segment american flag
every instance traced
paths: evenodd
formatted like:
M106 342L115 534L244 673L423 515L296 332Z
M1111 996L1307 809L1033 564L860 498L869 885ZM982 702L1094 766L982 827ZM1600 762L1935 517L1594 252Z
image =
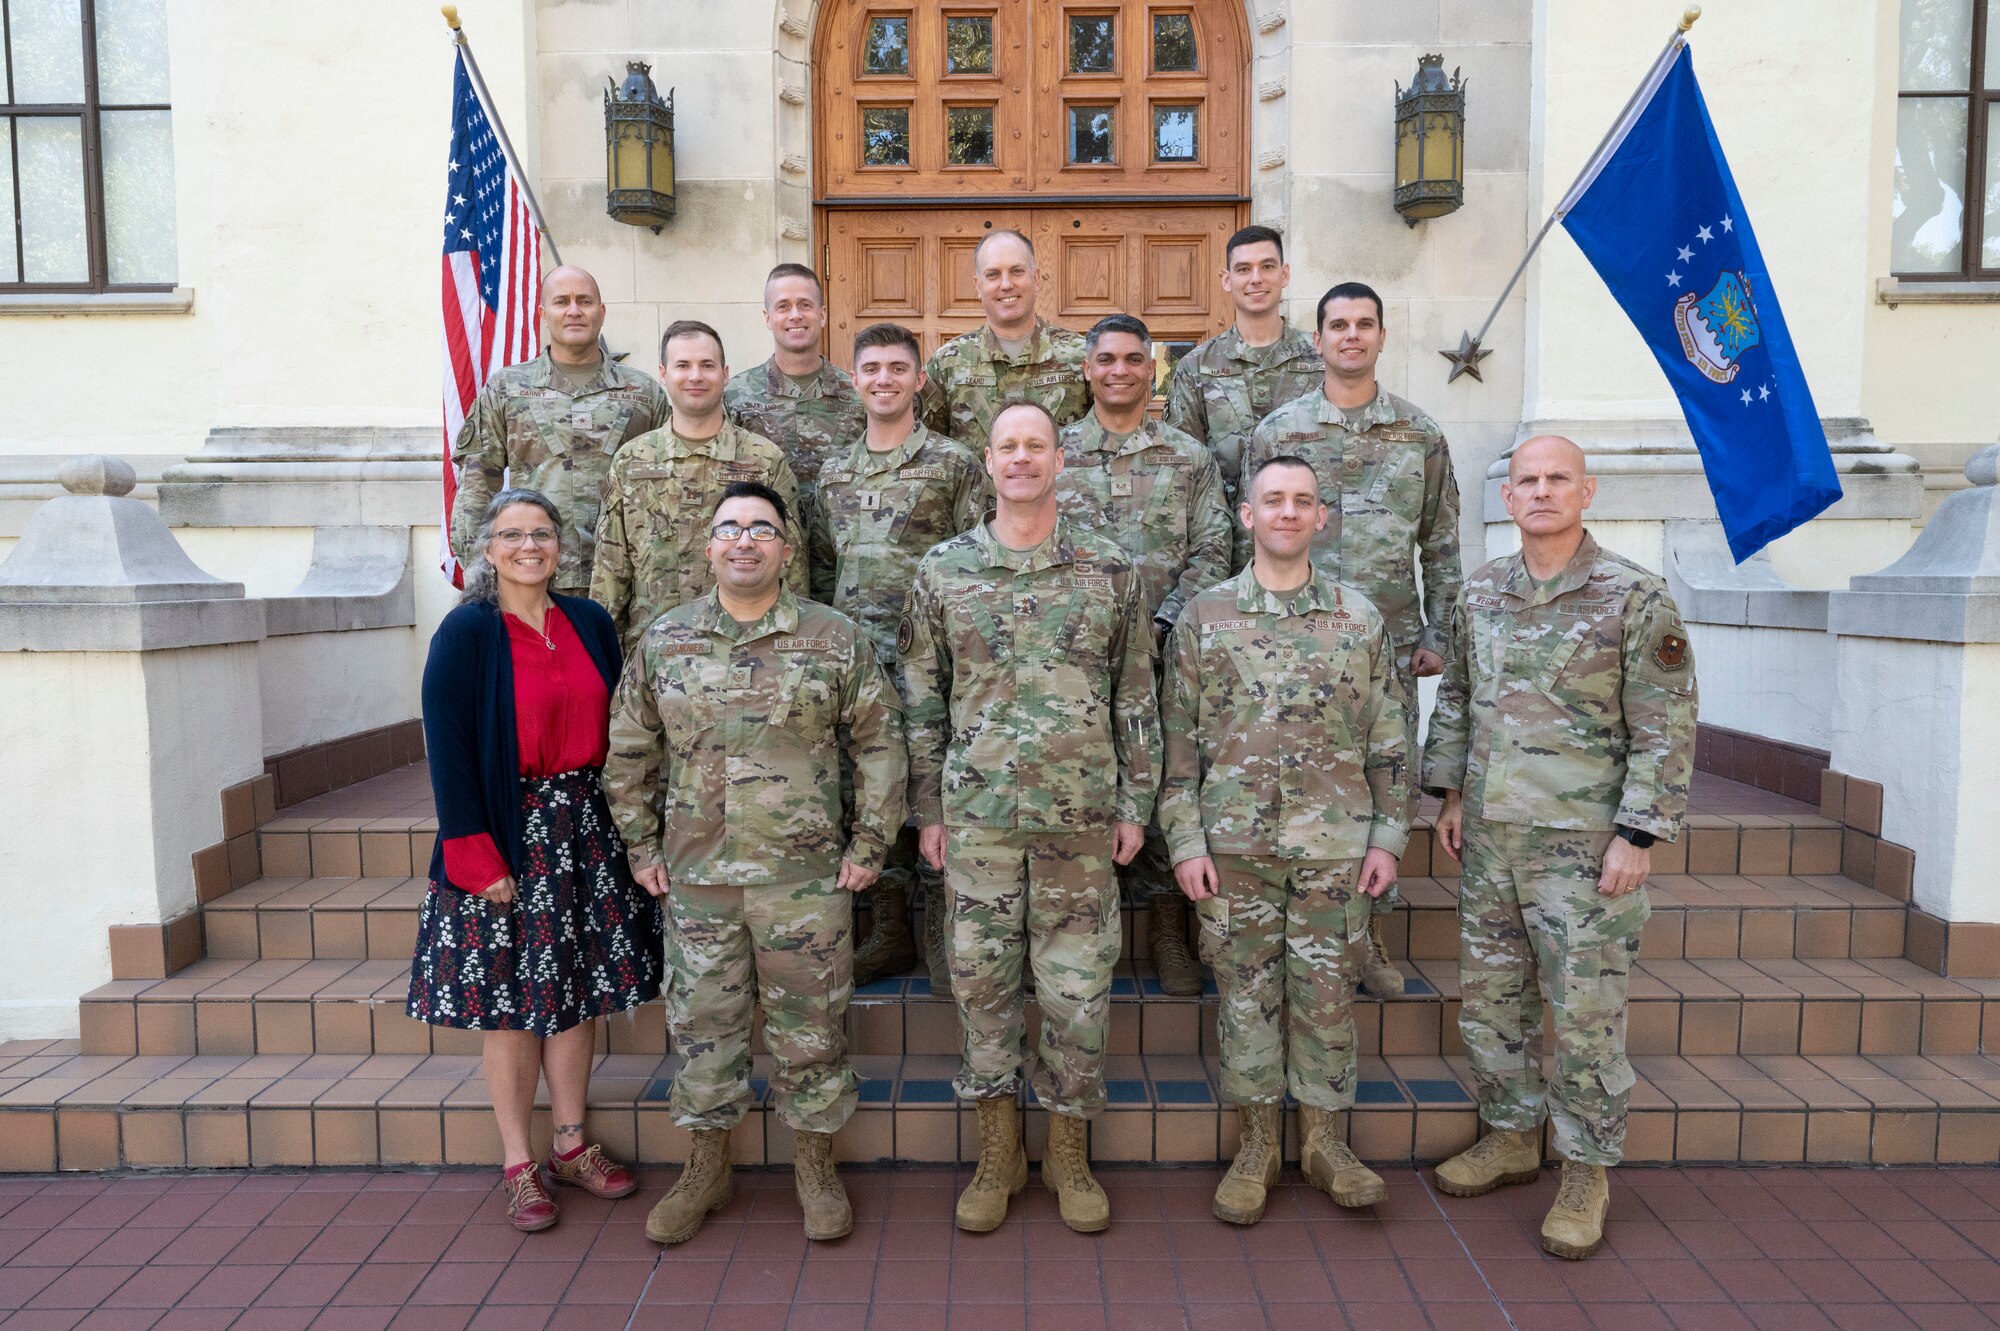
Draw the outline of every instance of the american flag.
M452 131L443 222L443 480L444 536L440 557L443 569L456 583L461 575L449 543L450 515L457 487L451 448L480 390L496 370L539 355L535 306L542 273L539 236L523 185L501 147L493 125L472 84L462 52L456 55Z

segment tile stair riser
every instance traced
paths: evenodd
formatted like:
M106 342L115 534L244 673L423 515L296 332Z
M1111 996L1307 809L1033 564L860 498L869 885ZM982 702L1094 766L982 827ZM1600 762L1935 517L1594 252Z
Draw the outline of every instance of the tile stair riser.
M1643 994L1630 1000L1627 1045L1635 1054L1974 1054L2000 1034L2000 997L1927 997L1906 989L1894 997L1662 996ZM398 993L365 998L196 998L161 1001L86 998L86 1052L109 1054L249 1054L477 1052L478 1034L420 1025L404 1015L403 997ZM961 1045L956 1012L937 999L861 996L851 1002L847 1026L851 1053L869 1055L958 1055ZM1106 1048L1110 1054L1202 1054L1215 1052L1216 1000L1113 997ZM1456 996L1429 994L1384 1003L1362 996L1354 1008L1362 1055L1459 1055ZM663 1010L657 1003L603 1023L599 1042L610 1052L669 1053ZM1028 1031L1038 1030L1039 1009L1029 1004Z

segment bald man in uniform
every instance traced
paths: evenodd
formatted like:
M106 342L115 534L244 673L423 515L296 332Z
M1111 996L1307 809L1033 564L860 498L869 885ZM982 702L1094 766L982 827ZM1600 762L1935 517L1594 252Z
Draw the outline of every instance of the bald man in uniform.
M1644 887L1655 840L1676 840L1685 818L1696 726L1695 664L1679 614L1662 577L1601 548L1582 523L1597 488L1581 449L1569 439L1542 435L1517 447L1501 495L1522 536L1520 552L1489 562L1467 579L1453 610L1451 644L1425 751L1423 786L1445 802L1436 827L1447 853L1464 861L1459 887L1461 1031L1488 1135L1436 1169L1440 1191L1470 1197L1540 1176L1542 1122L1551 1121L1563 1181L1542 1229L1542 1246L1560 1258L1585 1259L1599 1248L1609 1200L1608 1168L1621 1160L1633 1071L1626 1054L1628 983L1650 909ZM1543 1054L1545 1016L1553 1031L1553 1053Z
M563 265L545 275L537 304L548 342L541 356L498 370L488 379L453 443L452 458L459 474L450 520L451 545L461 565L471 563L475 536L487 504L504 483L540 491L554 501L562 520L560 556L552 590L581 596L588 595L603 488L613 455L624 442L662 426L670 413L668 398L657 380L605 357L600 339L606 311L595 278L581 267Z

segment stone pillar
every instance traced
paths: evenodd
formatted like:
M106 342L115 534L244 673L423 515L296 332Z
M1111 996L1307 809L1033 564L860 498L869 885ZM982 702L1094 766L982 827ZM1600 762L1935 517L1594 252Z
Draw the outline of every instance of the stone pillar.
M0 973L0 1038L74 1035L78 995L111 979L107 926L164 923L196 907L191 854L223 839L219 790L260 774L263 758L258 643L264 634L264 606L194 565L152 507L131 496L136 473L120 459L98 455L75 458L57 472L66 493L40 506L0 570L0 747L8 824L15 830L0 861L0 917L9 922L10 962Z
M1914 905L1946 923L2000 923L2000 875L1995 874L1992 838L2000 822L2000 487L2000 443L1983 449L1964 469L1972 487L1948 496L1905 557L1881 572L1852 579L1849 589L1830 596L1829 628L1837 637L1838 696L1835 709L1832 768L1883 784L1882 837L1915 851Z

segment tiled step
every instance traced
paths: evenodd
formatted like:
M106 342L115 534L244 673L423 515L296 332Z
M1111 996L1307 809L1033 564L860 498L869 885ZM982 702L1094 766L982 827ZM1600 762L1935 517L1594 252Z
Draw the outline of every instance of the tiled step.
M1732 959L1902 957L1906 911L1902 904L1839 876L1703 876L1680 874L1654 878L1649 888L1655 913L1642 940L1645 959ZM414 945L417 909L428 887L420 877L290 878L270 877L211 902L203 911L207 956L230 959L370 959L407 961ZM1458 956L1457 879L1411 876L1401 882L1405 907L1392 916L1386 933L1392 957L1451 961ZM1145 957L1148 927L1143 907L1126 909L1126 957Z
M1690 813L1685 834L1676 842L1655 847L1653 864L1656 875L1741 876L1754 878L1837 875L1842 872L1842 824L1800 805L1781 813ZM257 832L264 875L274 878L399 878L426 874L436 836L436 819L399 802L404 812L388 816L319 817L294 813L263 825ZM1401 867L1407 877L1456 876L1458 866L1437 846L1431 813L1422 814Z
M2000 1049L2000 981L1944 979L1900 958L1642 961L1633 973L1628 1040L1635 1053L1707 1056L1731 1054L1967 1054ZM410 971L407 960L206 960L166 980L113 982L83 997L83 1050L102 1055L390 1054L469 1053L478 1049L478 1034L425 1026L403 1015ZM1114 1055L1192 1055L1215 1052L1215 998L1175 999L1161 994L1147 967L1126 962L1114 979L1107 1050ZM953 1055L961 1047L956 1010L920 978L880 981L858 992L848 1015L852 1051L869 1055ZM1412 962L1409 993L1385 1004L1364 996L1355 1007L1361 1051L1397 1055L1458 1054L1456 961ZM605 1052L663 1055L669 1051L663 1008L653 1003L603 1022Z
M75 1042L0 1045L0 1170L495 1163L499 1149L477 1058L471 1055L96 1057L78 1055ZM2000 1163L2000 1060L1987 1057L1641 1057L1627 1149L1631 1163ZM1113 1058L1108 1065L1110 1106L1092 1124L1092 1154L1097 1161L1215 1164L1234 1151L1234 1114L1218 1103L1214 1059L1181 1055ZM1379 1162L1440 1159L1467 1144L1477 1132L1469 1072L1457 1057L1366 1057L1347 1132L1362 1157ZM858 1058L863 1084L858 1111L838 1142L849 1160L966 1161L978 1151L973 1116L952 1098L949 1057ZM589 1133L622 1158L658 1164L683 1158L686 1135L673 1124L665 1101L678 1060L651 1054L601 1058L592 1087ZM758 1059L757 1103L735 1134L735 1153L746 1164L790 1162L791 1133L768 1108L764 1060ZM1027 1119L1031 1155L1046 1138L1046 1116L1031 1106ZM1288 1157L1296 1159L1296 1122L1287 1116Z

